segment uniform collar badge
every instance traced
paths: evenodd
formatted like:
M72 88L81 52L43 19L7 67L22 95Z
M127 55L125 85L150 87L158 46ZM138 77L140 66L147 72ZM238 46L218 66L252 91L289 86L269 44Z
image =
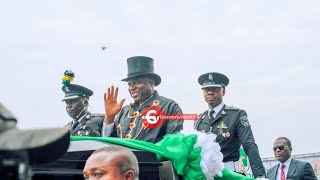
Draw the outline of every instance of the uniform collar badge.
M85 117L86 119L90 119L91 118L91 114L87 114Z

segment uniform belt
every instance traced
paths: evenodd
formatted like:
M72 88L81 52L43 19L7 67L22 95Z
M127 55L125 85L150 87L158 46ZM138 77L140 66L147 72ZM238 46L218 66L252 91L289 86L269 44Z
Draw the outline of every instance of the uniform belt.
M225 167L232 171L236 171L235 172L239 170L239 168L238 161L227 161L229 162L224 162L224 167Z

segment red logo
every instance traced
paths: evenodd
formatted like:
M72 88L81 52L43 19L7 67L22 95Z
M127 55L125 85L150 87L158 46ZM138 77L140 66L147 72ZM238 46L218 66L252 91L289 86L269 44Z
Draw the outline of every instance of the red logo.
M147 109L148 110L143 111L142 116L142 122L144 127L149 128L157 128L161 126L165 120L196 120L198 119L198 115L196 114L165 114L160 108L156 106L153 106Z
M153 107L149 108L142 113L142 121L144 126L150 128L157 128L161 126L164 120L159 117L165 113L159 108L155 106L151 106Z

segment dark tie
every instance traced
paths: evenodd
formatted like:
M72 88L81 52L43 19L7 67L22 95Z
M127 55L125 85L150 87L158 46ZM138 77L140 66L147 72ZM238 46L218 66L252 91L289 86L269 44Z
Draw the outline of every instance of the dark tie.
M213 115L215 112L212 108L212 111L210 108L209 113L209 118L213 120L214 119Z
M73 121L73 122L72 126L71 131L75 131L74 130L79 123L78 121Z
M281 180L285 180L285 175L284 171L285 165L283 163L281 166Z

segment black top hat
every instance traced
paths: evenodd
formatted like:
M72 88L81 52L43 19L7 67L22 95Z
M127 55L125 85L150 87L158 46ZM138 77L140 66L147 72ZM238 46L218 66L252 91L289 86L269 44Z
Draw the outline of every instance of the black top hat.
M65 92L65 96L62 101L65 101L71 99L75 99L81 97L85 97L89 99L89 97L93 95L93 91L83 86L75 84L67 84L69 85L64 85L62 88L63 92Z
M128 67L128 71L127 78L121 80L124 81L128 81L133 78L144 77L148 77L153 78L155 82L155 86L159 85L161 82L161 77L158 75L154 73L154 61L153 59L149 57L139 56L133 56L135 57L128 58L127 61Z
M229 84L229 80L228 77L220 73L214 72L210 72L212 73L206 73L200 76L198 79L199 84L203 87L201 88L214 87L224 87L224 88Z
M70 140L70 130L67 128L45 129L29 130L21 130L17 129L16 125L17 121L15 117L0 103L0 153L11 153L24 151L27 152L29 161L28 163L31 165L46 163L57 159L63 155L67 150L69 146Z

